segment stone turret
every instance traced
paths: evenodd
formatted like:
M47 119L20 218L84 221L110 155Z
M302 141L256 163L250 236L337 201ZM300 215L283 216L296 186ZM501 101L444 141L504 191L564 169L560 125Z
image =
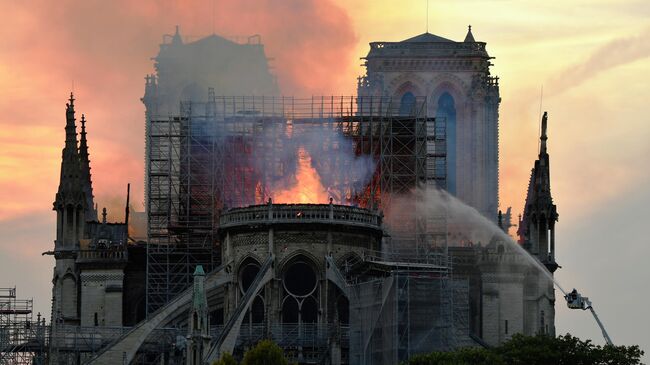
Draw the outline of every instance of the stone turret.
M53 300L52 313L53 323L78 324L79 318L79 309L77 297L79 290L79 277L75 259L84 233L86 212L92 208L88 201L84 190L80 157L78 147L73 94L71 92L69 101L66 105L65 145L62 152L62 156L60 180L53 207L57 214L57 225L55 245L53 253L56 260L53 277Z
M558 219L557 209L552 199L550 183L550 160L547 148L547 128L548 116L545 111L541 122L540 145L539 154L532 170L523 215L520 219L518 231L519 243L553 274L559 267L555 260L555 223ZM524 284L524 299L526 308L524 333L529 334L542 333L555 336L555 295L552 281L537 269L530 269L526 276Z
M55 242L55 251L71 251L78 249L79 241L83 236L86 212L93 209L92 196L88 199L84 188L82 166L78 146L75 117L73 93L71 93L69 101L66 105L66 124L65 128L66 134L65 145L62 152L62 157L60 181L53 206L53 210L57 211L57 238Z
M547 113L545 112L542 119L539 155L532 170L523 214L518 231L519 241L529 252L535 256L553 273L558 267L555 258L555 223L558 219L557 209L552 198L550 184L550 161L547 149Z
M464 40L465 43L472 42L476 42L471 31L471 25L469 25L468 28L468 32Z
M195 270L194 275L193 294L192 307L190 313L188 327L186 364L191 365L199 365L203 364L203 357L210 348L209 319L207 300L204 283L205 279L205 273L202 266L198 265Z

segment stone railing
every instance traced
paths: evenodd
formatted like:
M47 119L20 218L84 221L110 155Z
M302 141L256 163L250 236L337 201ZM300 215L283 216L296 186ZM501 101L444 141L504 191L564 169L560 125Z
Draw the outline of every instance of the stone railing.
M362 226L380 229L382 222L382 217L381 213L368 210L362 208L330 204L268 204L266 205L256 205L243 208L233 208L224 213L220 217L220 227L225 228L242 225L274 224L283 223L311 223L338 224Z
M126 262L128 259L128 251L124 248L119 248L115 249L106 249L86 250L82 250L78 251L77 261L85 262L97 261Z
M394 49L403 50L407 49L411 50L416 49L425 49L448 50L460 50L478 52L485 52L486 48L486 43L482 42L407 42L372 42L370 44L371 50L384 49Z

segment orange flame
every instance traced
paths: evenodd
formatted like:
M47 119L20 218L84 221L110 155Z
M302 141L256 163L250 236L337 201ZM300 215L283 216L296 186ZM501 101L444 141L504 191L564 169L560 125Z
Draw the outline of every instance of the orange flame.
M311 164L311 157L307 151L301 146L298 150L298 167L296 175L296 183L289 188L276 192L273 198L273 203L297 203L310 204L327 203L329 198L327 190L321 182L318 174Z

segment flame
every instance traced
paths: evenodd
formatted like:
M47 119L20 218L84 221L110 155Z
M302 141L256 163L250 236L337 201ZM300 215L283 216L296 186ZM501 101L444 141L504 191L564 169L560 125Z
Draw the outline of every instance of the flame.
M273 202L278 203L301 203L310 204L327 203L329 197L326 189L323 185L316 170L312 167L310 154L301 146L297 151L298 157L298 165L297 172L295 177L296 183L286 189L276 192L273 197Z

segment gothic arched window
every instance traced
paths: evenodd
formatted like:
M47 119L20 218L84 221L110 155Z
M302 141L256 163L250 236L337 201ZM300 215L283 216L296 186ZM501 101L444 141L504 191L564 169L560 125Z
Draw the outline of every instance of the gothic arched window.
M68 274L64 276L61 285L61 308L62 314L64 318L77 318L77 288L76 281L73 275Z
M456 112L455 101L452 95L445 91L438 99L437 115L436 113L437 122L444 121L445 125L447 148L447 180L446 178L447 191L453 195L456 195L457 191L456 160L457 139L456 126Z
M416 99L414 94L411 91L404 93L400 101L400 106L399 115L402 116L408 116L413 114L416 103Z

